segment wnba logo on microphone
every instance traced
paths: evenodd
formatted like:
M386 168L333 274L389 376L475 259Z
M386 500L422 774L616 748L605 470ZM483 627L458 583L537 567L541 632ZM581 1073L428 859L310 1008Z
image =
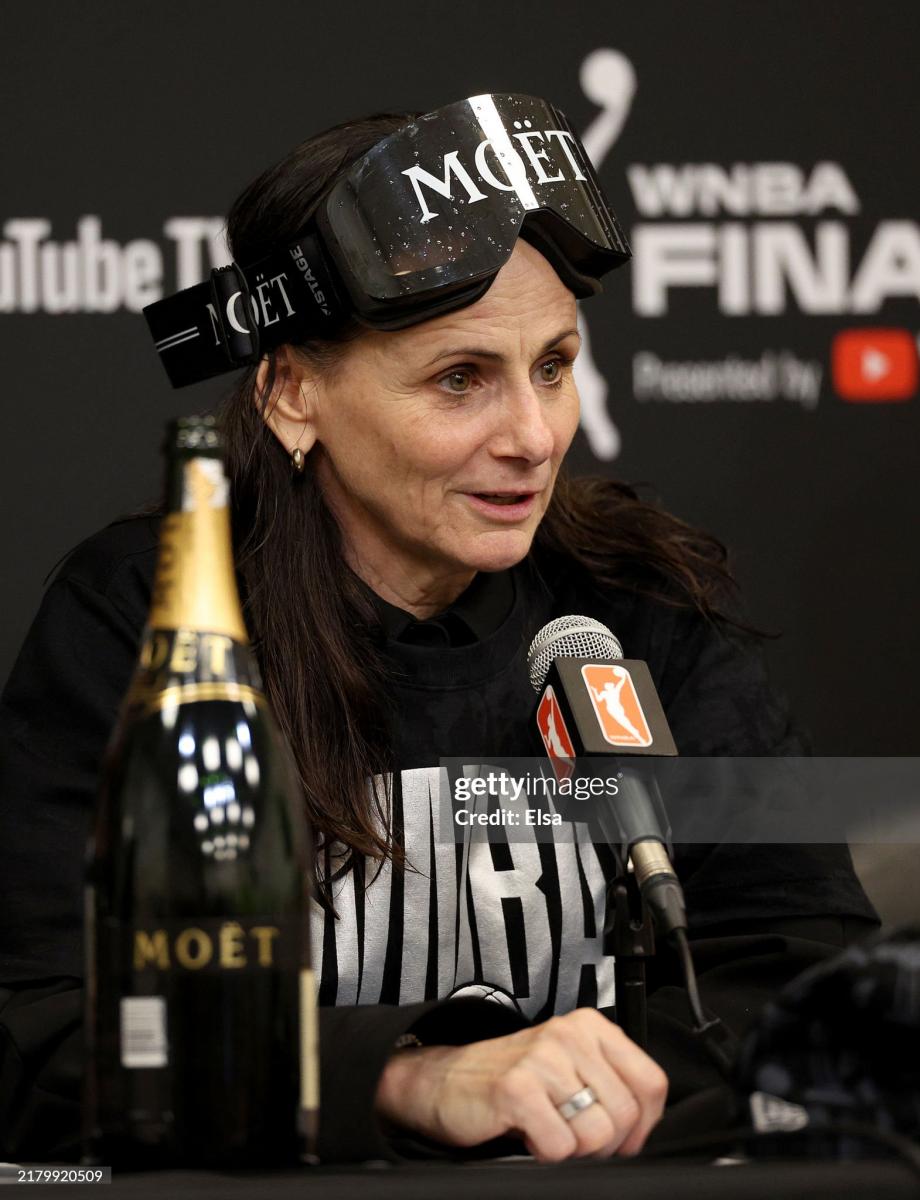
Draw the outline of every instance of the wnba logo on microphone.
M545 689L537 710L536 720L543 743L557 779L560 780L570 778L574 769L573 764L576 754L574 746L565 724L564 718L553 688L550 684Z
M651 745L653 738L633 681L626 667L612 665L585 665L581 672L604 738L611 745L622 747L647 747Z

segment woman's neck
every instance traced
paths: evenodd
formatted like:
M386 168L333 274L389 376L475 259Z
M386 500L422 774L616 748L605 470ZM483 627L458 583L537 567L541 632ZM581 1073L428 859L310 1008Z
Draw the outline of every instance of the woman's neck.
M422 621L444 610L466 590L476 575L474 570L467 568L450 573L422 573L415 571L401 570L393 560L379 567L365 559L360 560L349 558L349 565L358 577L382 599Z

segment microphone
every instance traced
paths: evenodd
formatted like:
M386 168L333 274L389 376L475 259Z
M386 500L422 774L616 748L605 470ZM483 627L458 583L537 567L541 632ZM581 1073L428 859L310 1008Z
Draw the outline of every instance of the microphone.
M609 629L594 618L573 615L556 618L537 633L528 652L529 681L540 696L535 713L536 728L558 779L570 777L579 758L597 755L615 764L617 795L601 797L592 817L607 841L616 842L632 864L636 881L662 935L688 928L683 893L669 856L670 827L655 779L648 770L622 763L622 756L675 756L677 751L646 663L624 658L621 644Z

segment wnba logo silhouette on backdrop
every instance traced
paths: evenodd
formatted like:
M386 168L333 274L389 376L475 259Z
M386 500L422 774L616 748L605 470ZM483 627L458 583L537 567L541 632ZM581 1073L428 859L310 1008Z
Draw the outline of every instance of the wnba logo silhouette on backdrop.
M582 135L582 143L597 173L619 136L631 107L636 87L636 74L631 62L620 52L607 48L593 51L582 63L579 75L582 92L601 109ZM621 435L610 416L607 405L608 387L591 354L591 340L583 306L580 302L578 326L582 339L582 346L574 368L574 376L581 402L581 425L593 454L600 460L609 461L617 457L621 448Z

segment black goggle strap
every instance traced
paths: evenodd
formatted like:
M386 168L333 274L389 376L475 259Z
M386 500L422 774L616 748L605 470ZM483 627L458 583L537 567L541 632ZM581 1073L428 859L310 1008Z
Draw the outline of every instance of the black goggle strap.
M268 351L284 343L331 332L350 310L341 298L315 232L309 232L246 269L235 264L211 270L210 279L142 309L158 353L174 389L225 373L255 362Z

